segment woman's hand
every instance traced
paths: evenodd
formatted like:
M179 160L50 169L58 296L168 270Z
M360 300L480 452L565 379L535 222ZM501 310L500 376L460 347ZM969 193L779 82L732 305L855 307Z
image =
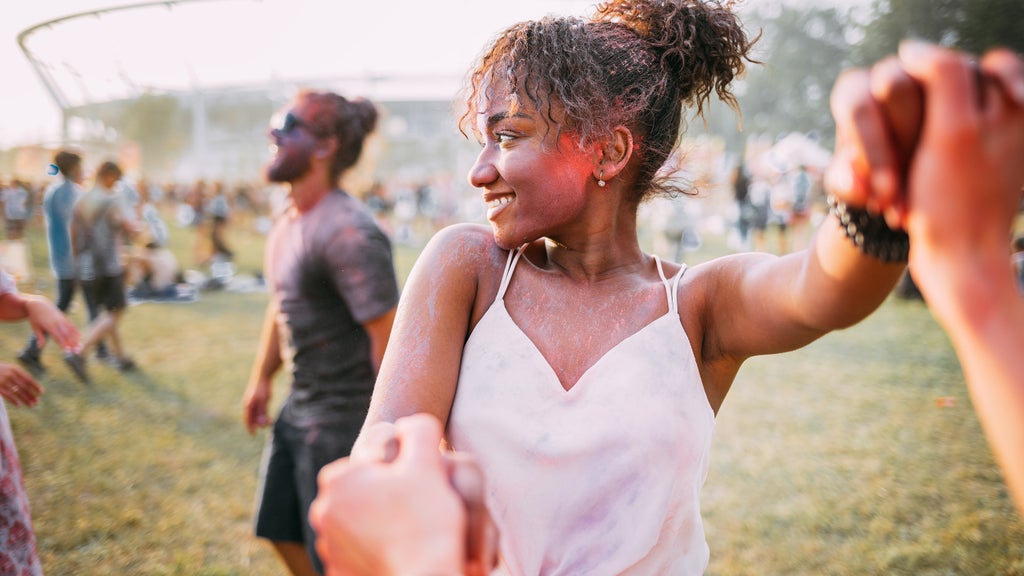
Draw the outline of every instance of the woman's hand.
M870 212L883 214L889 227L893 229L902 228L906 207L906 176L922 125L924 103L921 88L904 69L895 56L876 63L871 69L853 69L845 71L837 80L831 96L831 107L836 123L836 148L834 158L825 176L826 188L841 201L854 207L866 207Z
M0 363L0 395L14 406L35 406L38 402L38 398L45 391L26 371L16 365Z
M45 342L48 334L66 352L78 352L80 345L80 335L74 324L55 306L48 300L42 297L22 295L28 320L40 343Z

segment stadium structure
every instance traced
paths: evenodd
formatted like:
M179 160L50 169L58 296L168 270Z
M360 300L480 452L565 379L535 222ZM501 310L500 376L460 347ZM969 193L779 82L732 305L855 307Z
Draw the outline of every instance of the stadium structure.
M441 173L463 177L479 149L458 132L451 105L464 71L488 35L454 44L441 41L457 36L473 36L425 2L357 3L308 0L160 0L78 12L34 25L18 35L19 45L61 113L61 145L81 149L90 163L116 157L134 176L185 181L201 178L229 181L257 179L270 152L266 132L270 117L301 88L334 90L347 96L364 96L376 102L383 113L369 157L375 176L419 181Z

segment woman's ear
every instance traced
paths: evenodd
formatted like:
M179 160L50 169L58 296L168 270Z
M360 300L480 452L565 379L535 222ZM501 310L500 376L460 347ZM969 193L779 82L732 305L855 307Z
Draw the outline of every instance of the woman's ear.
M599 182L608 181L620 174L628 164L633 152L634 143L631 131L624 126L618 126L612 130L611 137L603 141L597 152L597 158L595 164L594 176Z

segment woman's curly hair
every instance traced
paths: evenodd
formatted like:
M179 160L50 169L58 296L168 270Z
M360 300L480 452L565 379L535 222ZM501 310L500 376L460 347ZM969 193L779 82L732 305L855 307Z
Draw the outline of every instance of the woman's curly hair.
M465 110L458 123L463 133L474 131L479 96L493 96L495 83L506 81L515 107L525 97L551 125L577 135L581 146L611 134L615 126L625 125L633 132L638 175L632 194L637 203L653 194L682 192L657 173L676 146L682 124L683 105L694 109L701 115L713 92L735 110L737 102L729 87L733 79L742 73L754 40L749 40L729 0L613 0L600 4L591 18L549 17L513 25L496 38L469 73L463 93Z

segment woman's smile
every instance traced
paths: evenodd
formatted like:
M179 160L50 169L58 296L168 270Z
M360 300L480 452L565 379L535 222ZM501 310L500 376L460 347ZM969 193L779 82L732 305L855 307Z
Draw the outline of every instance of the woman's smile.
M483 195L487 208L487 219L493 221L509 205L515 200L515 194L508 193L504 194L498 194L486 193Z

